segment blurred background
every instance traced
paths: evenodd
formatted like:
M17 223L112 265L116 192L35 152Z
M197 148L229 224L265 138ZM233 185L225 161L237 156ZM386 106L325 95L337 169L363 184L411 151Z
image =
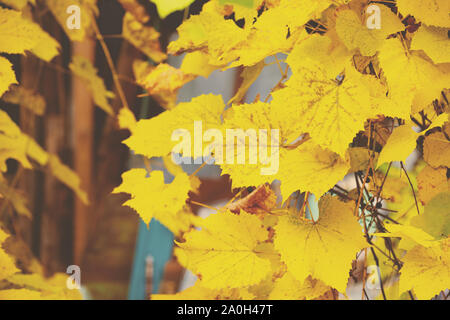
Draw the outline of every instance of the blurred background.
M104 51L93 35L82 42L71 42L50 11L38 0L30 15L62 45L61 53L49 63L30 55L7 55L14 65L18 81L22 87L43 98L45 111L41 116L17 107L17 103L0 100L0 109L6 111L20 126L23 132L34 138L48 152L55 154L80 176L82 189L87 192L90 202L87 206L77 198L73 192L46 170L25 170L13 160L8 160L7 176L11 187L18 188L27 200L27 206L32 215L32 219L14 213L0 198L1 218L13 226L16 250L26 259L33 256L41 262L46 276L65 271L69 265L80 265L83 297L87 299L148 299L150 293L174 293L193 284L195 277L184 270L172 256L173 234L154 219L148 228L133 210L121 205L127 198L125 194L114 195L110 192L121 183L121 174L129 168L144 167L143 159L133 155L121 142L129 136L129 131L119 129L115 119L93 104L93 98L82 82L67 71L72 55L82 55L94 64L108 89L116 93L111 105L115 113L122 107ZM97 24L114 62L128 103L138 118L150 118L164 111L157 101L145 94L145 90L134 82L132 62L137 59L149 60L142 52L121 37L126 4L135 1L150 18L147 22L159 30L162 52L170 41L177 38L176 29L187 16L199 13L205 0L197 0L186 10L173 13L163 20L158 17L155 5L148 1L110 0L99 0ZM233 97L241 81L239 70L235 68L224 72L216 71L207 78L199 77L185 85L178 93L178 102L189 101L193 97L206 93L221 94L225 102ZM220 170L213 166L206 166L197 174L203 182L198 196L192 196L193 200L213 206L226 203L232 196L230 183L226 177L220 177ZM243 101L253 101L259 92L264 97L280 76L276 63L264 69L262 74L250 89ZM175 67L180 67L183 56L168 58L167 63ZM164 170L162 159L151 159L152 168ZM208 215L210 210L192 205L193 211L202 216ZM192 174L197 168L193 165L184 169ZM170 173L166 172L167 183L171 178Z

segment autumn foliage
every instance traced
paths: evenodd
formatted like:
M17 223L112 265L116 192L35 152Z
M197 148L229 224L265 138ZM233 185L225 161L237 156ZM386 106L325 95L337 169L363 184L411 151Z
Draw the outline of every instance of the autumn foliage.
M122 183L112 192L130 194L124 205L133 208L146 224L154 217L173 232L176 240L174 254L181 265L199 277L194 286L174 295L152 295L153 299L349 299L347 288L358 282L363 284L359 297L367 298L366 288L377 285L380 299L428 299L448 296L450 285L450 124L449 120L450 66L450 2L446 0L399 0L395 1L339 0L212 0L205 3L199 14L187 15L177 30L179 36L165 48L160 44L158 27L146 14L139 1L119 0L125 10L122 37L148 57L149 61L137 60L133 63L134 81L166 110L151 119L138 120L125 99L119 112L115 112L108 101L113 96L91 62L81 57L73 56L67 70L85 81L97 106L116 119L119 127L131 133L123 142L130 150L146 159L160 157L174 179L166 184L163 173L148 166L123 172ZM172 132L184 127L194 137L194 121L202 121L203 130L216 129L224 135L229 128L278 130L279 169L275 174L261 175L262 163L220 164L221 174L229 176L235 197L207 218L200 218L192 212L192 195L198 192L202 180L172 162L171 155L177 142L172 140ZM35 1L16 7L9 1L0 1L14 8L0 10L0 93L1 99L25 106L22 111L43 114L41 108L33 108L32 95L20 88L8 54L32 54L50 63L62 46L24 13ZM80 179L58 157L47 152L22 131L6 112L0 110L0 170L7 173L6 159L16 159L24 168L45 167L87 203L89 196L80 187ZM242 81L229 102L218 95L208 94L195 97L189 102L177 103L177 91L193 79L235 68ZM73 2L80 3L83 13L82 28L76 32L65 30L72 42L94 35L104 44L96 23L96 1L43 1L65 29L65 5ZM0 290L0 298L9 294L37 295L49 291L46 281L22 278L12 256L0 249L0 278L19 285L23 289ZM246 92L269 65L277 65L280 75L267 96L258 95L255 101L246 101ZM21 199L0 174L0 202L10 202L20 214L31 215ZM161 20L174 11L186 9L193 1L154 1ZM368 29L366 8L373 3L379 8L381 28ZM166 62L169 55L183 55L183 62L177 69ZM368 274L367 266L376 266L376 274ZM5 241L7 234L0 230L0 241ZM114 85L120 88L120 80L114 77ZM203 156L192 150L188 155ZM247 145L244 158L250 157Z

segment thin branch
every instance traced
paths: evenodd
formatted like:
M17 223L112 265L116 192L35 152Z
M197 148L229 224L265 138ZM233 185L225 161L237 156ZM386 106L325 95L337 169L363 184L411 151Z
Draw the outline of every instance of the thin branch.
M119 95L119 97L122 103L124 108L130 109L120 82L119 77L117 72L110 52L105 42L103 37L100 32L96 21L93 18L92 25L93 25L96 36L100 43L102 48L108 64L112 74L114 83L115 83L116 89Z

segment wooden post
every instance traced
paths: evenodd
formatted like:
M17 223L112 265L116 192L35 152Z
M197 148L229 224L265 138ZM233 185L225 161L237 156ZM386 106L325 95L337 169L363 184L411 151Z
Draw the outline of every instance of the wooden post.
M74 167L82 182L82 188L90 195L92 194L91 182L93 163L93 146L94 124L94 106L92 96L81 79L73 76L72 83L72 108L73 120L72 124L73 132ZM75 204L74 231L74 260L75 264L81 265L89 234L89 207L84 204L77 198ZM91 39L87 39L82 42L73 42L72 56L82 56L94 63L95 57L95 42Z

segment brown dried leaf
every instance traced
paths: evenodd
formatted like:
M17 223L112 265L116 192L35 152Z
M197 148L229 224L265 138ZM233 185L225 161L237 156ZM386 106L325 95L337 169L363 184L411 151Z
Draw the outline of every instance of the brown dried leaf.
M269 212L276 204L276 196L268 184L260 186L248 195L241 199L226 206L231 212L238 214L242 210L254 214L263 214Z

